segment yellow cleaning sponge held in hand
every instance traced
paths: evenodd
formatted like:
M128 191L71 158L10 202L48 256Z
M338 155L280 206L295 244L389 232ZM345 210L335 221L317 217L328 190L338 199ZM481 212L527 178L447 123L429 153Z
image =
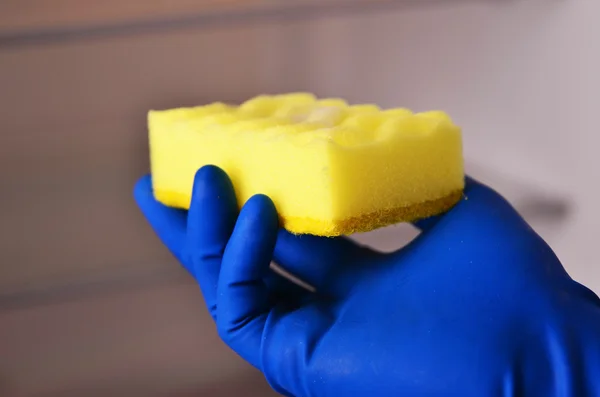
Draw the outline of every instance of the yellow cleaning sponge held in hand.
M293 233L333 236L364 232L395 223L415 220L438 214L449 209L461 198L464 184L461 131L444 112L413 113L405 109L380 110L376 105L349 105L341 99L320 99L304 92L283 95L257 96L238 106L216 103L204 106L148 112L151 169L154 194L159 202L172 207L189 208L195 172L204 165L215 165L223 169L231 178L240 206L254 194L262 193L270 197L276 205L283 227Z

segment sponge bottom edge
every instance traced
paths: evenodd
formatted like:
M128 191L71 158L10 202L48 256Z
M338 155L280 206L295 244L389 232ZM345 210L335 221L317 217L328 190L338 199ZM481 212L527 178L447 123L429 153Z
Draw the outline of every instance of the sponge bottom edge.
M358 233L364 233L372 231L376 229L400 223L412 222L418 220L441 214L447 211L460 201L463 196L463 189L451 193L438 199L426 201L408 206L385 209L380 210L354 217L339 220L329 221L301 218L290 217L283 220L283 227L292 233L297 234L312 234L327 237L333 237Z
M408 206L384 209L353 217L335 220L315 219L306 217L280 216L280 225L292 234L308 234L325 237L334 237L368 232L383 227L399 223L410 222L444 213L460 201L463 196L463 188L437 199L425 201ZM174 208L188 209L190 204L190 195L172 191L154 189L154 198L163 205Z

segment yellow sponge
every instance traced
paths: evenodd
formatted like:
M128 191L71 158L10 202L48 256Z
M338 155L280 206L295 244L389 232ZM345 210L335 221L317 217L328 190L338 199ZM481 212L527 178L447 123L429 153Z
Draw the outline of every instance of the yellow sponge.
M216 103L204 106L148 112L151 167L155 199L168 206L189 209L194 174L200 167L211 164L222 168L232 180L240 206L254 194L262 193L270 197L278 209L282 226L292 233L334 236L368 231L397 222L410 221L438 214L450 208L461 198L464 182L461 131L444 112L414 113L405 109L383 110L374 105L349 105L341 99L319 99L307 92L281 95L264 95L253 98L238 106Z

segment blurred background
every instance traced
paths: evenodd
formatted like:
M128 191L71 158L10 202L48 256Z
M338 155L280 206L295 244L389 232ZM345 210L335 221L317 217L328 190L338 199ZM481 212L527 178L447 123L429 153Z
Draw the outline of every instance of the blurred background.
M463 128L467 171L505 194L555 250L573 277L600 293L600 271L595 241L600 218L597 148L600 144L597 107L600 102L600 3L596 0L220 0L0 0L0 395L4 397L97 396L273 396L262 377L221 344L204 307L199 290L158 241L136 209L131 192L135 180L149 170L145 121L147 109L201 104L218 100L239 101L258 94L300 90L388 106L446 110ZM398 226L355 237L383 250L398 248L415 235L413 229Z

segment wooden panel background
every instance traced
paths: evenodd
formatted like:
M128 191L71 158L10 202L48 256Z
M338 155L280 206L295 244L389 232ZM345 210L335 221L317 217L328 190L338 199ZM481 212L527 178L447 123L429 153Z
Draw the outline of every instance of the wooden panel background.
M72 29L135 24L186 19L202 16L212 16L235 15L244 18L255 12L275 11L274 12L303 10L307 7L321 9L325 9L334 5L339 12L339 6L356 4L360 5L392 3L397 0L298 0L292 1L270 0L108 0L101 1L89 0L3 0L0 4L0 33L31 32Z

